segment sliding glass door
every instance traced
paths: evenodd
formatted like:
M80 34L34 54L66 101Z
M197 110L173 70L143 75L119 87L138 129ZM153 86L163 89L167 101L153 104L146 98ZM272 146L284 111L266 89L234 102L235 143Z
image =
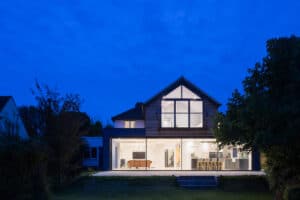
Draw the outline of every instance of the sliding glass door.
M150 171L151 170L180 170L181 168L181 139L147 139L147 160L151 161Z
M219 149L215 139L185 138L113 138L111 142L111 166L112 170L188 170L207 171L230 170L251 170L251 152L243 151L242 146L226 146L221 149Z
M112 146L111 151L112 157L111 162L112 170L146 170L148 165L149 168L149 164L146 160L146 139L132 138L128 139L122 138L120 139L112 139Z
M204 171L213 170L221 170L221 164L218 160L217 153L218 155L218 147L215 139L182 139L182 158L183 156L182 165L182 169L185 170L200 170Z

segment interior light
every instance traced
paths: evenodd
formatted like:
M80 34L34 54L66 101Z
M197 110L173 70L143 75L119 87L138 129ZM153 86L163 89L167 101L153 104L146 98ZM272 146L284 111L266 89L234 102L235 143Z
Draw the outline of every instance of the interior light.
M208 151L209 148L208 143L203 143L202 147L203 149L203 151Z

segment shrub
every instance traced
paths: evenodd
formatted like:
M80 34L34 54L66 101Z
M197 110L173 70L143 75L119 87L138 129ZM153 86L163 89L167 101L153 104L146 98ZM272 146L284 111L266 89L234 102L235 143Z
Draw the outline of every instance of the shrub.
M292 185L294 186L289 186L285 189L284 194L284 200L299 200L300 198L300 185Z
M48 199L48 193L46 179L46 159L45 154L41 145L35 141L25 141L16 136L6 136L0 135L0 193L1 199L16 199L41 200Z
M269 191L269 186L266 177L262 176L221 176L219 179L219 184L220 188L226 191L258 191L260 192Z

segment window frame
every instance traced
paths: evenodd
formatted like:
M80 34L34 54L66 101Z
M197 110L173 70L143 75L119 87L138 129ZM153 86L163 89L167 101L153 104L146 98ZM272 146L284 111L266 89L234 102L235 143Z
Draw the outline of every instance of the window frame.
M204 103L202 99L195 99L177 98L166 98L161 100L161 107L163 101L172 101L173 103L174 108L173 109L174 112L163 112L161 108L160 119L160 127L164 129L200 129L204 128L204 106L203 102ZM188 116L188 126L186 127L179 127L177 126L176 115L178 114L187 114ZM172 114L174 118L173 121L173 126L168 127L164 127L163 125L162 116L164 114ZM188 102L188 112L181 112L177 113L176 106L176 105L178 101ZM191 114L199 114L200 117L202 122L200 127L197 127L191 126ZM191 112L191 107L190 102L193 101L202 102L202 112Z
M92 159L97 160L98 158L98 148L96 147L87 147L84 151L84 156L83 154L84 159L90 160ZM93 156L93 149L94 149L96 154L94 158Z

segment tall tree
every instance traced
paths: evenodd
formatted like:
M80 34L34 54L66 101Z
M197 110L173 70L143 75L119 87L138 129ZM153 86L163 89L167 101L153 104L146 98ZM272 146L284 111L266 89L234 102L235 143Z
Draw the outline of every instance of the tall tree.
M37 81L36 83L36 87L33 93L38 104L37 108L40 114L40 118L42 122L40 127L42 139L47 145L48 149L48 174L53 182L54 185L59 186L67 182L70 178L76 174L81 166L81 150L84 144L82 143L81 136L86 135L89 128L89 117L85 114L80 112L81 100L80 96L76 94L61 95L60 93L46 85L41 86Z
M98 136L102 135L102 129L103 131L102 124L100 121L95 121L95 122L91 120L90 121L90 125L88 133L89 136Z
M300 38L293 36L289 38L270 39L267 43L267 55L261 63L256 64L254 68L249 70L248 75L243 82L243 94L235 90L227 105L227 112L218 114L216 118L214 129L215 134L218 140L222 145L229 144L243 144L246 149L252 149L257 148L266 154L268 171L271 185L276 191L276 198L281 200L284 188L290 183L300 182L300 146L298 142L300 139L300 91Z
M41 135L41 130L40 129L43 123L42 119L41 121L41 116L39 111L37 107L33 106L23 106L19 108L19 113L21 117L25 127L30 137L36 137Z

